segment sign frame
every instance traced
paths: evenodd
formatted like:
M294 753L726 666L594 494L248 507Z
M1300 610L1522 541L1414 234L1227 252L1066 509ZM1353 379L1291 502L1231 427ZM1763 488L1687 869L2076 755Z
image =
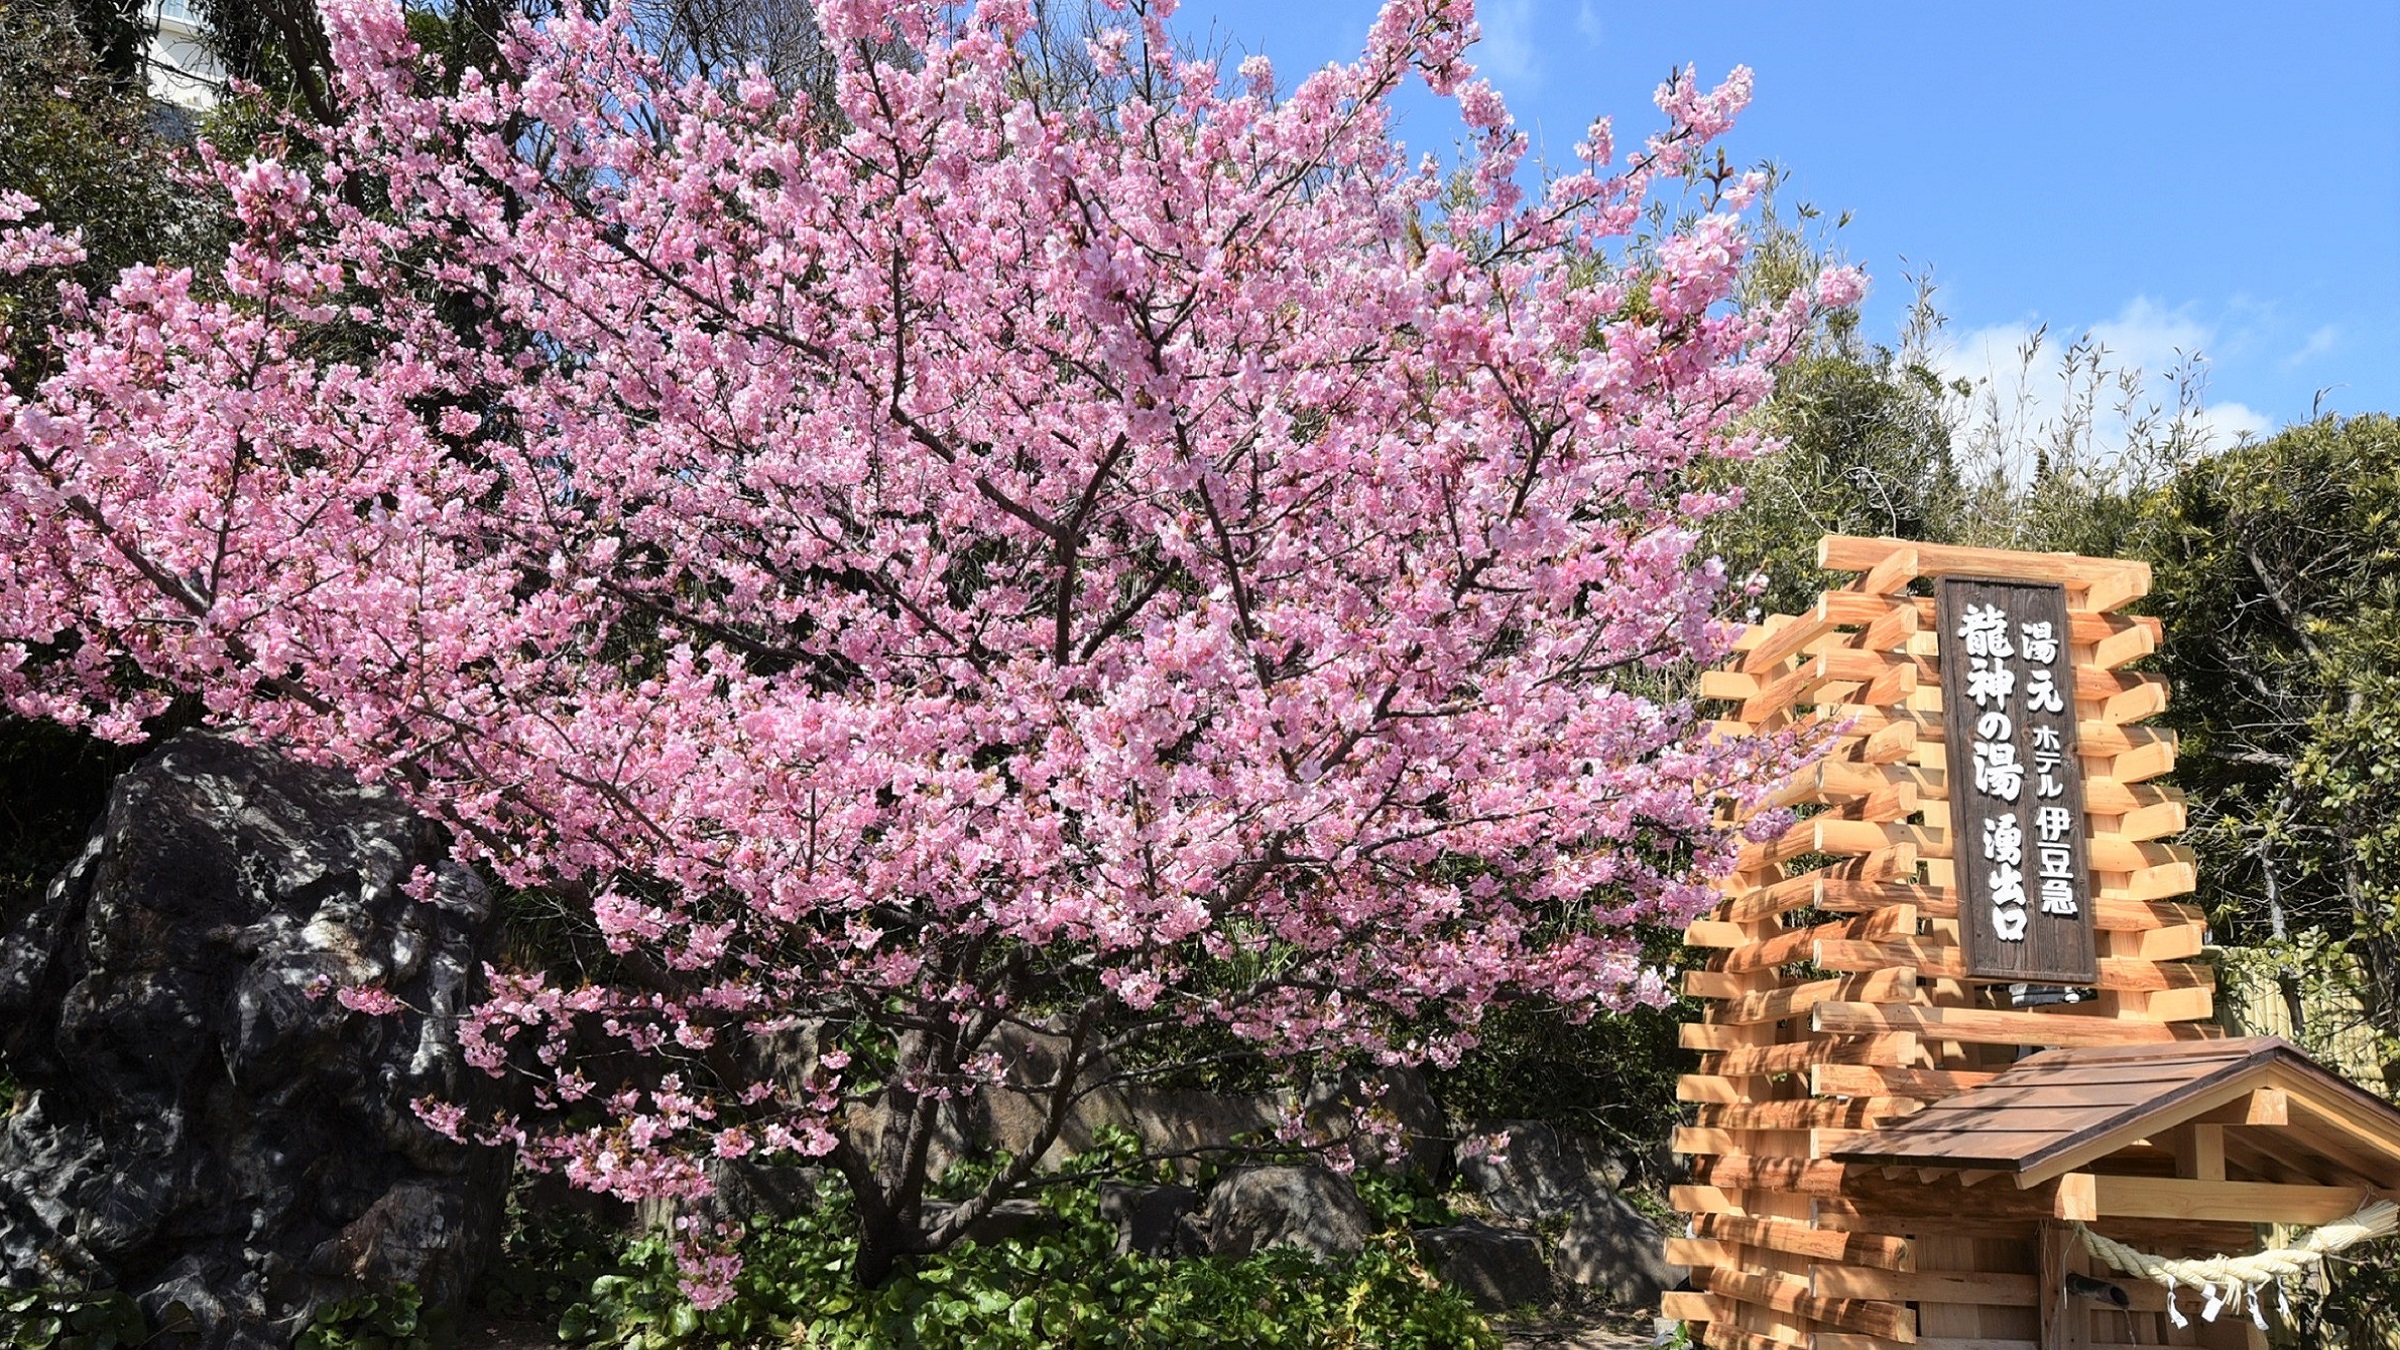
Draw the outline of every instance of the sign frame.
M1937 579L1935 589L1953 861L1967 978L1973 982L2093 986L2099 974L2090 837L2079 746L2067 599L2063 583L1953 575Z

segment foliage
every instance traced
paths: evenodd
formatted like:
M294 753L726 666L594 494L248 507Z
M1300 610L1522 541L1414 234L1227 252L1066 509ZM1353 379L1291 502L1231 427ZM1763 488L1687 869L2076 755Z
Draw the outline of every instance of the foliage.
M2391 1350L2400 1347L2400 1242L2386 1240L2354 1249L2326 1263L2320 1290L2293 1296L2295 1345L2313 1350ZM2275 1335L2270 1344L2286 1344L2286 1338Z
M102 742L47 723L0 717L0 931L12 926L84 846L90 830L102 812L111 782L136 756L126 747Z
M1929 287L1920 287L1897 347L1871 346L1860 336L1853 311L1832 311L1813 326L1799 355L1776 372L1774 392L1762 416L1780 444L1754 460L1723 466L1717 471L1744 491L1742 507L1711 522L1709 540L1737 575L1763 574L1766 584L1753 601L1759 613L1792 613L1811 605L1822 585L1814 558L1817 540L1830 532L1941 540L1961 531L1965 489L1952 453L1957 393L1933 373L1928 346L1941 324ZM1802 206L1793 220L1769 211L1744 286L1761 294L1787 287L1793 277L1833 264L1832 246L1803 232L1818 213Z
M48 1288L33 1290L0 1290L0 1342L18 1350L130 1350L152 1339L152 1327L132 1297L118 1290L88 1291ZM161 1328L170 1328L184 1323L189 1315L180 1304L169 1304Z
M379 1293L365 1293L334 1301L322 1308L295 1343L295 1350L430 1350L450 1344L455 1338L446 1310L425 1310L421 1293L415 1287L404 1284L393 1290Z
M614 960L613 979L505 975L468 1029L478 1064L528 1076L546 1117L486 1122L428 1102L443 1128L504 1135L585 1185L631 1197L692 1191L709 1152L823 1154L850 1182L864 1283L960 1238L969 1213L1028 1180L1038 1143L947 1221L925 1210L928 1146L948 1101L1004 1083L1063 1107L1154 1030L1210 1023L1279 1061L1455 1061L1488 1011L1532 999L1585 1013L1664 1001L1630 927L1680 922L1730 849L1717 810L1789 763L1789 740L1709 741L1689 705L1632 682L1718 653L1721 578L1698 533L1727 504L1695 475L1755 442L1744 421L1820 314L1856 300L1858 276L1830 267L1791 293L1739 302L1747 176L1627 274L1590 264L1627 238L1654 183L1680 181L1747 98L1746 75L1706 93L1687 72L1659 92L1666 124L1624 168L1604 126L1540 196L1516 186L1526 139L1466 63L1463 5L1394 0L1356 60L1280 93L1260 58L1229 83L1139 11L1092 35L1088 83L1051 83L1029 7L853 1L821 6L835 115L760 78L686 80L611 20L513 19L488 69L441 62L389 0L322 6L330 116L210 166L244 227L212 297L178 273L132 272L48 346L57 376L0 406L0 529L28 544L0 559L0 690L12 709L128 739L175 694L224 724L400 785L510 887L569 898ZM1464 175L1447 192L1388 136L1389 99L1421 76L1472 128ZM803 1027L814 1054L776 1078L747 1042ZM602 1050L633 1051L639 1073L595 1068Z
M46 371L40 340L58 317L58 285L61 279L96 286L113 280L121 268L140 263L192 262L209 256L217 241L212 215L183 180L149 102L138 85L123 87L101 68L77 34L69 10L44 0L0 0L0 202L17 193L37 204L42 222L79 243L82 257L62 275L58 269L18 270L0 249L0 329L14 330L0 352L15 365L6 378L23 386Z
M1663 1144L1676 1122L1672 1108L1677 1076L1691 1066L1679 1046L1678 1025L1693 1014L1681 1000L1661 1010L1641 1009L1574 1020L1554 1008L1521 1004L1488 1017L1479 1046L1455 1065L1428 1075L1435 1094L1454 1117L1469 1122L1536 1119L1640 1148Z
M854 1263L855 1226L837 1186L828 1186L817 1212L752 1229L740 1238L746 1258L729 1300L709 1308L693 1302L672 1240L654 1236L630 1244L621 1270L594 1281L589 1299L569 1310L560 1323L561 1338L572 1344L655 1350L776 1343L849 1350L926 1346L1045 1347L1416 1347L1445 1350L1497 1345L1497 1339L1463 1297L1440 1288L1413 1258L1404 1229L1389 1229L1358 1257L1324 1262L1296 1249L1275 1248L1238 1260L1199 1257L1174 1260L1116 1253L1116 1229L1099 1216L1094 1191L1060 1187L1044 1196L1058 1230L988 1245L968 1242L942 1254L910 1260L880 1288L860 1290L842 1278Z
M2194 464L2146 502L2144 542L2157 570L2152 606L2167 622L2159 664L2177 686L2167 719L2183 736L2177 781L2190 790L2209 897L2232 941L2254 943L2316 937L2319 966L2355 957L2363 969L2370 1024L2389 1037L2400 1021L2400 784L2400 502L2400 423L2388 416L2324 419Z

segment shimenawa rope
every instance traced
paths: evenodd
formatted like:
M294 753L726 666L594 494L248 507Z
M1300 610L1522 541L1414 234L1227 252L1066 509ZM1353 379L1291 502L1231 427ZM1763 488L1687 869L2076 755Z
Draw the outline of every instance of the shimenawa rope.
M2204 1298L2203 1319L2212 1321L2224 1305L2245 1302L2254 1321L2262 1328L2266 1325L2259 1303L2260 1290L2272 1284L2288 1319L2282 1280L2314 1271L2326 1257L2358 1243L2391 1234L2400 1226L2400 1205L2379 1200L2346 1219L2318 1227L2298 1247L2278 1248L2247 1255L2198 1258L2168 1258L2146 1253L2099 1234L2079 1222L2074 1226L2087 1250L2117 1270L2165 1285L2168 1292L2170 1317L2176 1326L2189 1325L2175 1300L2179 1285L2199 1288Z

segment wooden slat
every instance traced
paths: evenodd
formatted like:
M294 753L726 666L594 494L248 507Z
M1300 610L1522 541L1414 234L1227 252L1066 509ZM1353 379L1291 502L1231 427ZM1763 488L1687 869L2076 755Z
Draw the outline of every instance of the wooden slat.
M1685 1155L1727 1154L1741 1152L1745 1145L1736 1132L1699 1126L1674 1126L1670 1133L1670 1146L1673 1152Z
M1817 1321L1909 1344L1914 1342L1914 1314L1902 1305L1871 1300L1820 1298L1810 1293L1807 1281L1796 1277L1735 1270L1700 1268L1692 1270L1692 1281L1709 1292L1783 1312L1793 1312Z
M2064 1178L2024 1190L1994 1182L1971 1190L1959 1186L1952 1172L1927 1182L1912 1168L1903 1176L1887 1176L1882 1167L1847 1165L1840 1162L1724 1155L1694 1160L1693 1173L1700 1183L1722 1191L1761 1191L1817 1198L1820 1209L1831 1210L1835 1200L1896 1218L1925 1218L1944 1222L1971 1217L1988 1222L2029 1222L2056 1217Z
M1720 968L1731 974L1766 969L1807 958L1818 944L1829 941L1869 941L1898 934L1914 933L1916 920L1915 911L1906 905L1895 905L1853 918L1802 928L1798 928L1755 942L1720 959Z
M1921 940L1892 942L1833 941L1816 943L1811 956L1815 964L1828 971L1854 973L1904 966L1914 969L1921 978L1966 979L1969 973L1963 949L1956 945ZM2098 963L2097 989L2121 991L2155 991L2186 988L2214 988L2214 972L2209 966L2192 963L2166 963L2136 958L2102 957Z
M1811 1281L1814 1292L1823 1297L2015 1307L2033 1307L2039 1304L2039 1288L2034 1275L1996 1272L1928 1271L1908 1272L1823 1266L1816 1267Z
M1798 1015L1828 1001L1877 1003L1905 1000L1915 995L1917 981L1914 969L1882 969L1869 974L1808 982L1732 999L1712 1010L1712 1019L1722 1024L1739 1025L1778 1021Z
M1797 775L1784 793L1778 795L1777 805L1836 803L1864 796L1901 783L1913 787L1919 804L1945 803L1951 799L1948 771L1905 764L1873 765L1828 758ZM2129 813L2154 812L2185 803L2185 794L2173 787L2153 784L2125 784L2104 775L2086 774L2084 781L2087 814L2102 818L2121 817Z
M1679 1043L1683 1049L1712 1052L1731 1051L1753 1047L1772 1042L1776 1028L1756 1026L1730 1026L1707 1022L1687 1022L1679 1025Z
M1662 1294L1661 1316L1677 1320L1714 1322L1732 1316L1733 1304L1731 1300L1713 1298L1697 1291L1673 1290Z
M1730 1215L1738 1213L1740 1208L1721 1188L1705 1185L1678 1184L1669 1186L1670 1206L1679 1213L1705 1215Z
M2192 1037L2171 1024L2111 1020L2065 1013L1922 1007L1889 1007L1867 1003L1827 1002L1811 1009L1811 1029L1821 1034L1871 1034L1909 1030L1927 1039L1955 1040L1968 1043L2070 1046L2113 1045L2170 1041Z
M1858 1097L1898 1097L1932 1101L1942 1099L1981 1085L1998 1076L1996 1072L1945 1070L1839 1065L1823 1065L1810 1070L1811 1091L1821 1096Z
M1814 1345L1810 1333L1785 1327L1776 1328L1781 1334L1763 1335L1743 1330L1736 1326L1713 1321L1700 1332L1699 1343L1707 1350L1801 1350Z
M1918 862L1914 847L1904 845L1826 865L1803 874L1730 896L1717 912L1720 920L1743 923L1772 917L1815 902L1819 882L1884 881L1912 874Z
M1717 1052L1703 1063L1710 1073L1733 1076L1801 1073L1822 1065L1886 1065L1895 1067L1915 1062L1921 1053L1919 1039L1912 1034L1900 1033L1843 1040L1817 1039L1769 1046L1745 1047Z
M1784 1130L1830 1128L1871 1128L1887 1121L1905 1118L1922 1109L1920 1101L1904 1097L1870 1097L1845 1100L1807 1099L1702 1107L1695 1122L1700 1126L1728 1130Z
M1888 905L1906 904L1918 911L1918 918L1956 918L1958 907L1955 891L1946 887L1921 886L1904 882L1835 882L1818 884L1806 902L1815 908L1844 913L1865 912ZM2127 886L2104 887L2093 907L2095 927L2104 933L2176 930L2204 931L2206 916L2195 907L2167 902L2126 899ZM2143 953L2149 959L2171 959L2157 952ZM2181 955L2197 955L2200 948L2196 946Z
M1855 569L1864 572L1852 585L1858 592L1874 595L1891 595L1904 590L1909 582L1922 574L1922 553L1914 545L1893 541L1896 546L1885 549L1879 556ZM1825 567L1822 541L1820 547L1820 568Z
M1746 1218L1729 1215L1702 1215L1695 1223L1695 1230L1706 1238L1761 1247L1778 1252L1892 1270L1910 1270L1914 1264L1913 1244L1905 1238L1868 1234L1836 1232L1814 1228L1801 1221L1770 1218Z
M2148 640L2140 651L2117 660L2100 660L2095 664L2114 665L2153 650L2163 635L2163 622L2158 617L2096 612L2086 609L2071 609L2069 615L2068 641L2073 644L2098 646L2113 642ZM1936 602L1931 596L1915 596L1910 600L1922 627L1930 627L1935 620ZM2113 657L2119 649L2111 649Z
M1913 553L1916 576L1970 575L2019 580L2063 583L2071 590L2087 590L2105 580L2111 583L2111 594L2137 579L2141 588L2124 599L2146 592L2151 570L2145 562L2064 554L2045 554L1831 534L1819 542L1818 565L1827 570L1866 572ZM2089 609L2103 609L2115 606L2085 605Z
M1759 642L1737 666L1741 672L1755 676L1763 676L1787 659L1799 653L1811 642L1835 630L1838 622L1825 616L1821 605L1818 613L1808 616L1775 616L1783 622L1770 619Z
M1921 1336L1915 1343L1916 1350L2042 1350L2036 1341L2017 1338ZM1875 1338L1839 1333L1819 1333L1812 1342L1811 1350L1887 1350L1888 1343ZM2115 1347L2084 1346L2077 1350L2119 1350Z
M1947 827L1819 817L1798 822L1779 840L1746 848L1742 856L1746 862L1755 855L1772 862L1811 853L1862 854L1904 844L1912 846L1921 859L1951 859L1954 855L1954 835ZM2095 834L2088 839L2090 866L2100 872L2129 872L2178 863L2194 864L2197 856L2189 846L2134 841L2108 834Z
M1685 1074L1678 1078L1678 1100L1686 1102L1726 1104L1737 1103L1747 1099L1743 1078L1704 1074Z

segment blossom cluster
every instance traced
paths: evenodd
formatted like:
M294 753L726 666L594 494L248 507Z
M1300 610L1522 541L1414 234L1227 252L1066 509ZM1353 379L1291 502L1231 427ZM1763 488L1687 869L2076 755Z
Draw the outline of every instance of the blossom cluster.
M1735 842L1719 823L1793 761L1789 739L1718 739L1665 675L1722 654L1724 570L1699 547L1703 523L1734 501L1695 471L1759 448L1754 411L1816 311L1858 298L1853 272L1760 307L1737 303L1748 184L1648 251L1628 248L1654 194L1681 188L1748 94L1680 77L1659 93L1665 126L1625 154L1604 122L1540 188L1527 187L1526 137L1468 62L1472 15L1458 0L1392 0L1357 58L1279 87L1258 57L1237 74L1176 52L1158 3L1092 43L1093 87L1063 90L1038 61L1032 7L841 0L821 6L836 107L811 107L755 76L711 84L670 70L615 22L566 14L509 28L494 66L444 81L392 0L326 0L342 117L311 149L211 165L244 233L218 277L136 267L79 311L42 386L0 395L0 694L11 708L127 738L179 692L223 725L404 789L504 883L574 899L606 957L578 982L499 971L466 1036L475 1063L535 1078L549 1125L426 1108L444 1129L516 1141L590 1185L632 1195L692 1190L710 1153L836 1150L845 1106L869 1091L948 1099L1014 1073L997 1031L1092 1017L1222 1027L1268 1055L1454 1060L1488 1006L1530 997L1591 1011L1665 999L1630 930L1694 915ZM1455 181L1395 141L1390 99L1416 77L1455 102L1472 135ZM811 1038L806 1071L767 1075L739 1047L774 1035ZM655 1070L604 1082L585 1060L596 1044L632 1050Z

